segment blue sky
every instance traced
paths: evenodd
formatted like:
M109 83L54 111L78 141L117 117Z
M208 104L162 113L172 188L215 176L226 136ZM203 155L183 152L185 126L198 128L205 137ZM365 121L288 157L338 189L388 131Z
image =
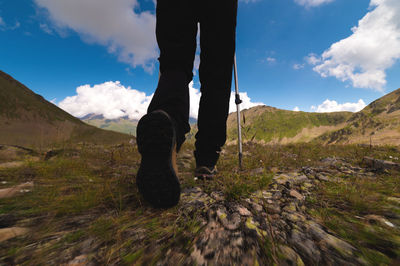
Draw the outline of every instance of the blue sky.
M319 111L358 110L372 101L400 87L400 0L244 0L239 2L237 34L237 57L240 89L244 94L245 103L243 107L249 107L260 103L288 110ZM158 74L158 51L154 36L155 8L153 0L20 0L16 1L0 0L0 69L11 75L34 91L76 116L82 116L88 113L101 113L111 119L128 114L133 118L143 115L157 84ZM196 73L191 89L191 116L196 116L200 85Z

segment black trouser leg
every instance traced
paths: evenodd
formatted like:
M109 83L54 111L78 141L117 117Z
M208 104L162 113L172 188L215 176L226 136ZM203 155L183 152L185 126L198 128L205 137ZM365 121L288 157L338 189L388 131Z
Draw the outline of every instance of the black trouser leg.
M188 85L193 77L193 64L196 47L197 23L196 8L193 0L158 0L156 12L157 19L156 30L156 34L158 45L160 49L160 55L159 59L161 76L156 91L147 111L149 112L159 109L163 110L171 116L176 124L177 138L177 145L178 151L185 138L185 134L190 131L189 118L189 90Z
M226 140L226 122L229 110L229 102L231 91L233 60L235 49L235 40L237 8L237 0L219 0L217 1L205 0L202 3L200 17L200 42L201 50L199 71L201 86L201 96L198 120L198 132L196 135L196 149L195 154L197 166L214 166L219 158L219 153Z

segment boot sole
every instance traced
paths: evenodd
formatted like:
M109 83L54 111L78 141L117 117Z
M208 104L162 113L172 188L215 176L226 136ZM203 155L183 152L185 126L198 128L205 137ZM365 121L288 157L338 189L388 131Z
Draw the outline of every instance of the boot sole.
M139 168L136 181L137 186L144 199L150 203L154 208L169 208L174 206L179 202L180 196L180 186L178 178L172 164L172 155L175 145L176 133L171 119L168 114L162 111L155 111L144 116L139 122L137 128L137 142L139 151L142 156L140 168Z

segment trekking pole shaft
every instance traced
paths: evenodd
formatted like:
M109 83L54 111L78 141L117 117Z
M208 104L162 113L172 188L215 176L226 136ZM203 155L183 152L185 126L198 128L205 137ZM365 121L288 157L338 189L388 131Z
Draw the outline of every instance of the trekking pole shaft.
M240 104L241 102L239 94L238 79L237 71L236 54L234 56L234 68L235 88L235 101L237 108L237 112L238 132L238 141L239 161L239 169L242 170L242 143L241 132L240 113Z

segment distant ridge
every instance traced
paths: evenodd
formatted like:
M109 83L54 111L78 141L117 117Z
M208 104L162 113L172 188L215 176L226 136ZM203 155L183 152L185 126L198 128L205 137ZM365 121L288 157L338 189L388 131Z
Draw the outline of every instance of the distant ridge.
M127 116L115 119L107 119L101 114L88 114L81 118L80 119L84 122L90 125L98 127L103 129L110 130L127 134L134 136L136 136L136 129L138 120L131 119ZM198 121L194 118L189 117L189 122L191 126L195 125Z
M0 71L0 144L5 144L27 146L46 146L58 144L64 142L78 142L83 141L97 143L112 143L128 139L129 136L118 133L106 131L90 126L59 108L55 105L47 101L41 96L35 93L6 73Z

